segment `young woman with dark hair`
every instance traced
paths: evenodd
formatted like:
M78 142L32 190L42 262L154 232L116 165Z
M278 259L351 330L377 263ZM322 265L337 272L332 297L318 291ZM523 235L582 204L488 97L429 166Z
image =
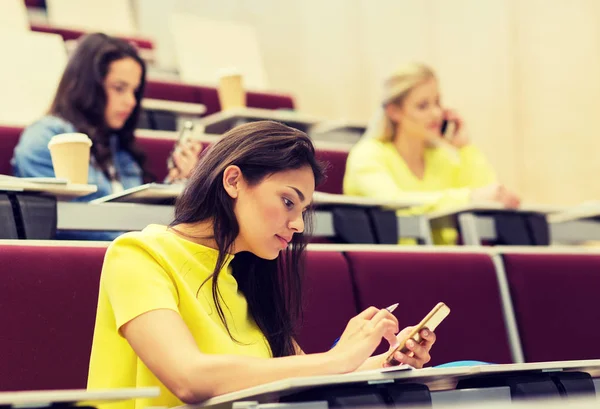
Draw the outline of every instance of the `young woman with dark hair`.
M98 33L83 38L69 61L58 86L49 114L25 129L16 148L13 163L15 175L23 177L54 176L48 143L53 136L61 133L82 132L89 136L92 143L89 183L99 186L97 192L81 199L87 201L109 194L121 187L130 188L155 179L145 168L145 154L136 146L134 132L139 118L146 79L146 66L133 46L122 40ZM182 179L187 177L198 161L199 143L181 149L173 159Z
M92 141L88 183L98 186L97 192L76 200L87 201L149 182L154 179L145 166L145 156L135 143L134 132L138 121L145 84L146 67L134 47L125 41L95 32L84 37L71 57L60 81L55 97L48 114L25 129L15 150L12 162L14 175L21 177L54 177L54 173L48 143L53 136L64 133L79 132L86 134ZM170 175L170 179L186 179L196 164L201 147L200 143L192 143L174 152L173 159L176 166ZM88 234L93 239L99 235ZM86 238L81 235L74 238Z
M161 387L161 397L120 404L120 408L169 407L201 401L214 396L287 377L336 374L384 366L384 355L370 357L383 338L391 344L397 344L398 321L386 310L372 307L351 319L336 345L330 351L305 355L296 341L296 325L301 312L303 262L307 233L310 229L311 201L314 190L323 178L323 167L316 161L314 147L306 134L278 123L263 121L239 126L223 136L201 159L176 205L174 221L168 226L152 225L140 232L128 233L118 238L108 249L101 276L99 300L88 378L88 389L154 386ZM436 338L430 331L423 331L424 344L411 344L412 355L396 354L398 362L420 367L430 360L429 351ZM398 337L406 336L406 328Z

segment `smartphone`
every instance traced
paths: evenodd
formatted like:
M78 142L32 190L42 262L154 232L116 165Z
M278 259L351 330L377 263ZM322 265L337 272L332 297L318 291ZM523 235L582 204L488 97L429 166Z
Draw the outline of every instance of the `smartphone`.
M442 123L440 131L441 131L441 134L444 139L448 140L452 139L456 131L456 124L454 121L450 121L446 119L444 119Z
M450 313L450 308L442 302L440 302L422 319L420 323L413 328L406 338L401 341L398 346L386 359L386 363L391 364L398 363L394 357L394 354L399 351L408 355L411 351L406 347L406 343L409 339L413 339L417 343L423 342L420 334L421 330L425 328L433 332L438 326Z
M442 123L441 128L440 130L442 135L444 135L446 131L448 124L449 121L446 119L444 119Z
M191 138L194 128L194 124L190 121L186 121L183 125L183 127L179 135L178 140L174 146L167 160L167 166L169 170L173 169L175 166L172 156L176 149L181 145Z

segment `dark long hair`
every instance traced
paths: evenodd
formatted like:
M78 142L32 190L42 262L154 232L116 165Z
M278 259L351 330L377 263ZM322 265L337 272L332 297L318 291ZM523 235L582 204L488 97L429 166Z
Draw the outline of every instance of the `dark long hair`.
M98 167L108 176L108 163L112 160L109 139L111 134L117 134L119 139L119 149L126 151L130 154L142 169L144 182L152 181L153 177L145 167L145 154L135 145L134 132L139 118L141 100L144 92L146 71L145 63L139 56L135 48L127 42L99 33L93 33L82 38L70 59L60 81L49 113L64 119L73 124L76 130L87 134L93 142L91 153ZM142 70L141 84L135 93L136 105L130 116L122 128L118 130L111 130L105 122L105 109L107 101L104 85L104 81L111 63L124 58L132 58L139 64Z
M214 227L214 237L219 253L216 265L212 275L212 295L220 318L231 336L222 308L217 283L218 276L239 233L239 225L234 212L234 202L224 189L222 180L225 169L232 164L240 168L245 181L251 186L258 184L266 177L277 172L309 166L314 174L316 186L324 179L323 167L315 158L315 151L311 141L305 133L281 124L269 121L260 121L239 126L226 133L201 159L175 206L175 219L171 225L211 221ZM310 211L305 213L305 233L294 234L291 245L274 260L264 260L249 252L238 253L231 263L233 274L238 283L238 287L246 298L251 315L267 339L274 357L286 356L295 354L294 343L296 324L301 315L303 256L306 245L306 235L310 234Z

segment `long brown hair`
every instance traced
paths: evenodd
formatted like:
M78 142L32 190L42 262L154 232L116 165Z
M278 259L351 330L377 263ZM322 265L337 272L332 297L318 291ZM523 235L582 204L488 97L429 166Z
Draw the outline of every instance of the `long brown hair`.
M82 38L70 59L59 83L56 94L50 109L49 113L70 122L77 131L87 134L93 142L91 153L98 167L109 177L108 170L108 165L112 158L109 141L111 134L117 134L119 139L119 148L129 153L142 169L144 182L152 181L153 177L147 170L145 166L145 154L135 145L134 132L139 118L141 107L141 101L144 92L146 67L144 62L139 56L135 48L125 41L99 33L93 33ZM107 100L104 85L104 80L107 74L111 63L124 58L132 58L139 64L142 70L141 82L135 93L136 105L130 116L122 128L118 130L111 130L105 122L105 111Z
M212 221L215 241L219 252L218 259L212 275L212 293L218 314L231 336L222 308L217 283L218 276L239 233L239 225L234 212L234 202L224 189L222 180L225 169L232 164L239 167L246 182L251 186L258 184L266 177L277 172L309 166L312 170L316 185L320 184L324 177L323 167L315 158L314 146L306 134L293 128L272 121L260 121L239 126L226 133L201 159L175 206L175 219L171 225ZM310 234L310 212L305 212L305 233L294 234L291 244L276 260L264 260L249 252L238 253L231 263L233 274L238 283L238 287L246 298L250 312L269 343L273 356L277 357L295 354L294 341L296 324L301 315L303 255L306 245L306 235Z

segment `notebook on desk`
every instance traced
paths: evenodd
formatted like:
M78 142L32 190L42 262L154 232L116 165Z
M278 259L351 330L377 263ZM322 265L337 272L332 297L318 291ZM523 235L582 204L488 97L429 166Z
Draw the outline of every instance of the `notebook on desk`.
M167 184L150 183L138 186L116 193L105 196L91 201L92 204L98 204L112 202L143 203L141 204L166 204L175 200L180 195L184 188L184 185L176 184Z

